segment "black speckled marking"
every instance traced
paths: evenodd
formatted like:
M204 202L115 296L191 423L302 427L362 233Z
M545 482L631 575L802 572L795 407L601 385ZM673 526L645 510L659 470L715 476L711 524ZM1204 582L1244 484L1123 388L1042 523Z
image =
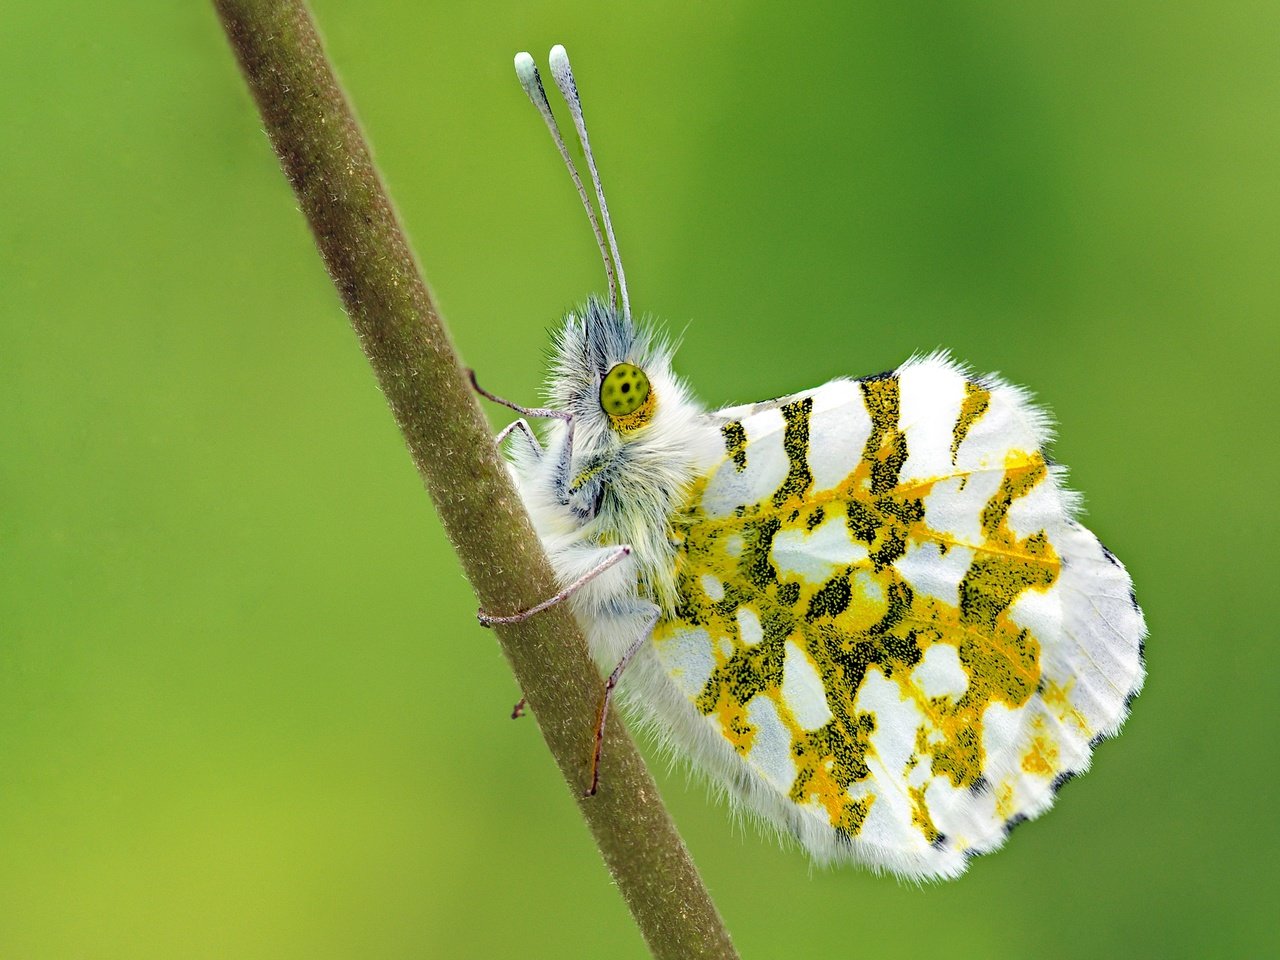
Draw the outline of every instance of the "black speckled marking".
M715 669L695 703L703 714L711 713L716 707L721 687L726 687L729 694L735 701L744 705L767 688L781 686L785 656L785 641L793 626L793 619L787 610L775 609L762 617L762 640L753 647L738 649L728 661Z
M781 506L792 498L801 498L811 488L813 481L807 459L809 445L810 419L813 403L811 396L786 404L780 409L785 425L784 430L783 447L789 461L788 474L773 496L774 506Z
M740 421L735 420L723 425L721 431L725 441L727 454L731 457L738 473L744 471L747 464L746 451L747 439L745 429Z
M778 582L777 574L770 557L773 540L781 527L781 521L775 516L766 516L755 522L748 524L744 529L744 548L739 567L750 583L763 591Z
M799 602L800 590L800 583L789 581L780 584L777 589L776 596L779 603L789 607L793 607Z
M881 378L860 381L866 407L872 422L872 429L864 447L863 458L871 464L870 492L874 497L888 493L897 485L901 469L907 458L906 436L899 428L900 384L895 375Z
M852 599L852 593L848 571L843 571L835 576L816 592L811 599L805 618L811 622L821 617L836 617L847 609Z
M880 519L871 508L861 501L852 498L847 504L846 510L848 527L854 538L863 543L869 545L874 543L880 526Z
M960 447L972 426L983 416L989 407L991 395L989 390L979 383L971 380L965 380L965 395L961 405L961 409L953 428L953 437L950 449L952 465L956 464Z

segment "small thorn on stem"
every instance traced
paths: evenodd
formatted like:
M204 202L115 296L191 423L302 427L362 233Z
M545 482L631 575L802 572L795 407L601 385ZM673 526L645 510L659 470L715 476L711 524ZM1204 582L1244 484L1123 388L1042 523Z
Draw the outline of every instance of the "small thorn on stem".
M518 719L524 715L526 706L526 698L522 697L514 706L511 712L511 719L514 720Z
M583 797L588 798L594 797L597 793L600 781L600 771L603 749L603 741L610 697L616 679L612 675L607 683L597 719L593 744L593 750L591 766L591 782Z

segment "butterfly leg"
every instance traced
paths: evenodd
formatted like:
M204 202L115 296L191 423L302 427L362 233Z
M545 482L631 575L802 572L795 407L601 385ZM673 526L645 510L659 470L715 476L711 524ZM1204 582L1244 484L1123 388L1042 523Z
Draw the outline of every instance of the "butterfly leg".
M473 390L487 399L517 412L526 417L560 420L566 422L566 431L561 442L560 458L555 470L555 487L559 501L567 506L570 501L569 478L573 449L574 417L568 412L546 408L536 408L526 407L492 394L479 385L475 371L468 369L467 373ZM509 430L515 428L516 423L499 435L499 443ZM532 436L525 423L526 434Z
M511 719L516 720L523 716L526 706L526 698L522 697L514 706L511 713Z
M527 417L550 419L557 419L569 421L573 418L567 412L544 408L534 408L522 406L495 395L482 388L479 384L474 370L468 369L467 374L473 390L490 401L506 407Z
M591 784L584 796L590 797L595 795L599 785L604 733L609 709L614 692L623 673L633 658L650 638L661 613L657 606L652 606L648 613L643 627L638 635L609 676L606 681L595 734L591 770Z
M490 615L481 610L476 614L481 626L490 627L495 625L519 623L567 599L600 575L631 555L632 549L631 545L622 545L611 550L602 561L551 597L533 606L509 615Z
M494 443L499 446L513 433L518 432L522 435L525 443L535 459L541 459L545 452L527 421L522 417L510 424L497 434Z

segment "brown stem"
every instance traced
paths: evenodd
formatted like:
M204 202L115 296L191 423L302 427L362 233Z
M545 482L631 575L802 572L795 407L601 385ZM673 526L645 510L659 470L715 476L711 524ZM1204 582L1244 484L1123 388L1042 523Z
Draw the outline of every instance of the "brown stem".
M492 443L491 436L387 196L360 129L328 63L309 11L301 0L213 0L286 175L308 221L322 257L443 524L483 608L496 612L527 609L557 589L545 556ZM498 630L501 645L537 718L546 741L652 953L659 958L728 958L736 956L725 928L664 807L652 780L624 727L611 721L607 734L606 767L598 795L583 800L601 680L588 657L582 636L568 610L558 607Z

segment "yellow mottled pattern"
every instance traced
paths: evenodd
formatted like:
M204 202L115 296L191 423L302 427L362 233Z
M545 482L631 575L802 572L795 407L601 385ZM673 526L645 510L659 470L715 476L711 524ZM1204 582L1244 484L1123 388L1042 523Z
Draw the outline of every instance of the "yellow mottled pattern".
M776 491L726 517L709 517L701 505L709 477L696 482L672 530L677 547L678 606L659 623L654 636L658 649L679 629L696 626L710 633L715 667L693 704L749 762L754 733L746 708L755 697L768 697L790 737L795 776L788 795L793 802L822 811L835 830L856 837L875 797L849 792L872 776L867 762L878 718L854 705L869 673L877 670L917 706L924 719L908 769L928 761L931 776L945 776L955 787L973 787L983 775L982 716L988 705L1025 706L1041 682L1040 642L1010 619L1009 607L1023 591L1049 589L1059 574L1059 559L1043 532L1020 538L1008 527L1009 508L1048 476L1041 453L1007 450L1000 486L981 510L981 542L962 544L975 551L954 605L916 591L893 564L908 548L934 543L943 554L959 544L954 536L931 529L923 502L940 478L899 484L907 439L898 426L898 380L887 377L860 383L873 428L856 468L836 487L815 494L807 463L811 398L783 405L788 474ZM866 559L851 559L823 583L814 584L780 571L771 554L774 539L784 531L808 534L833 518L846 525L852 542L865 547ZM831 719L816 729L804 729L782 692L786 642L802 649L821 679ZM961 697L926 697L910 674L933 644L953 645L968 683ZM939 839L921 788L903 782L891 789L910 790L915 825L930 844ZM956 444L989 407L988 393L970 389L955 431ZM732 424L724 430L729 453L720 469L742 469L741 426ZM739 635L738 610L746 608L758 617L764 636L750 645ZM713 600L702 587L704 573L723 585L723 596ZM1051 767L1057 755L1045 748L1031 761Z
M1043 718L1037 716L1032 723L1033 735L1030 743L1021 760L1021 767L1026 772L1047 777L1055 776L1058 769L1058 746L1046 729Z
M1086 740L1092 737L1093 733L1081 712L1072 704L1069 696L1076 679L1071 678L1064 685L1060 685L1049 679L1045 680L1041 692L1043 701L1061 723L1068 728L1074 727Z
M1012 783L1003 782L996 787L996 812L999 817L1006 820L1014 815L1014 789Z
M973 425L986 411L989 405L991 396L990 391L973 381L965 381L965 394L959 415L953 427L952 433L953 437L950 449L952 465L956 463L959 448Z
M912 802L912 821L921 832L929 843L934 844L941 838L941 834L936 827L930 814L925 799L927 785L920 787L908 787L908 794Z

